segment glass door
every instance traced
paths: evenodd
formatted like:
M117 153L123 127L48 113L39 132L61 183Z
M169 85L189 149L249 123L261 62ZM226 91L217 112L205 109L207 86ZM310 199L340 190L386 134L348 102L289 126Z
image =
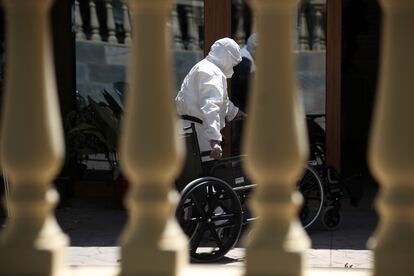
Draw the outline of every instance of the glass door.
M327 114L326 119L322 116L315 119L315 126L324 129L326 124L327 155L337 167L340 159L340 55L341 24L340 20L341 0L302 0L295 15L292 19L294 23L293 52L297 58L297 69L298 87L305 105L306 114L315 117L319 114ZM126 66L131 38L130 13L126 0L101 1L97 0L76 0L73 7L74 31L76 35L76 83L79 99L91 98L98 102L106 102L103 91L107 91L120 102L119 93L125 85ZM223 37L232 37L245 49L249 38L254 32L254 19L247 0L174 0L170 23L171 33L171 47L175 77L174 92L178 91L182 81L189 69L206 55L214 41ZM225 154L230 155L231 137L230 128L226 127L223 131L227 143L224 148ZM237 94L234 85L231 93Z
M298 89L303 101L307 117L309 136L312 143L320 143L325 145L326 81L326 0L302 0L298 6L298 10L292 19L294 28L292 40L293 40L293 53L296 57L296 73L298 84ZM232 88L231 97L234 103L243 109L248 110L248 96L250 83L249 79L254 78L255 68L255 64L254 55L256 48L260 46L257 41L257 35L254 30L254 20L251 9L246 0L233 0L231 9L232 13L231 22L231 36L236 42L240 44L243 59L242 63L237 66L232 82ZM232 142L234 151L238 153L239 143L237 142L241 137L241 127L239 122L233 124Z

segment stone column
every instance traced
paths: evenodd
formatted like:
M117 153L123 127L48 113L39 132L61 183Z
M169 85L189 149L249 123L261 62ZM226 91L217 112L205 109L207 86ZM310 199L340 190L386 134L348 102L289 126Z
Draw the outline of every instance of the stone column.
M124 44L129 45L131 44L131 34L130 17L129 10L126 2L128 1L126 0L121 0L122 4L123 16L123 26L125 35Z
M237 18L237 25L235 33L235 41L240 45L244 45L246 42L246 37L244 27L244 16L243 9L244 9L242 0L237 0L236 3L236 14L232 16L236 16Z
M91 32L92 32L91 36L91 40L94 41L102 41L102 39L100 33L100 26L97 13L96 6L96 0L91 0L89 1L90 13L90 18Z
M313 34L313 40L312 49L316 51L325 51L326 49L325 34L323 27L323 19L322 10L324 6L324 4L315 4L313 6L315 10L315 22Z
M1 234L0 245L0 275L61 275L65 258L65 252L68 240L59 227L52 212L58 199L58 194L50 184L61 168L64 155L64 143L55 80L53 58L49 28L49 12L52 0L4 0L4 4L6 19L7 53L5 94L3 102L0 153L2 167L7 175L12 185L10 199L11 214L7 226Z
M298 47L300 51L308 51L310 50L309 43L309 37L308 26L305 14L303 7L299 12L299 47Z
M254 82L247 126L245 150L247 154L246 171L258 185L251 202L255 215L260 218L254 226L251 239L248 243L246 258L246 275L250 276L257 275L265 276L270 275L296 276L303 275L304 265L304 254L310 243L297 217L298 209L301 199L300 195L295 191L296 183L302 173L307 157L307 136L305 131L303 107L299 102L294 74L295 70L292 40L293 23L292 18L297 6L297 0L285 0L281 1L267 0L250 0L255 16L259 42L258 44L256 81Z
M86 38L85 34L83 30L83 22L80 9L79 1L77 0L75 0L75 21L76 35L76 39L79 40L85 40Z
M414 2L405 0L380 0L383 10L383 25L381 67L379 81L379 87L372 130L369 157L372 172L381 184L381 190L377 203L377 209L380 215L380 222L374 236L370 239L369 246L374 249L375 263L374 276L394 275L405 276L412 275L414 268L414 147L414 126L413 122L414 114L414 84L413 80L414 64L414 56L412 51L414 47Z
M180 275L182 268L187 262L188 255L187 240L176 222L172 202L176 193L172 192L175 178L180 169L183 158L184 149L175 124L177 119L173 102L173 85L170 46L170 37L167 33L166 23L171 11L171 0L129 0L129 7L134 14L132 22L133 39L131 47L130 69L128 73L129 83L120 149L121 168L129 180L130 186L127 202L130 220L122 236L122 256L121 275Z
M105 6L106 10L107 18L108 40L109 43L114 43L114 44L118 43L118 41L116 35L116 28L114 20L112 2L112 0L105 0L106 2Z
M171 15L171 32L173 44L173 48L177 50L181 50L184 49L183 41L182 38L181 29L179 23L178 15L177 10L177 4L174 4Z
M199 41L199 33L198 26L196 23L195 15L194 10L197 8L191 5L186 5L185 8L187 21L189 42L188 43L188 49L191 50L200 50Z

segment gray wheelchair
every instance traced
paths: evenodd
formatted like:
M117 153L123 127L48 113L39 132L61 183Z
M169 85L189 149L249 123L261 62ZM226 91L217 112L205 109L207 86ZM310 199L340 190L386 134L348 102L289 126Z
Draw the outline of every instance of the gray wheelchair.
M175 213L178 222L190 241L190 257L195 262L213 262L222 258L239 241L242 231L248 224L256 219L251 213L246 205L253 189L256 185L243 173L242 166L244 156L235 156L218 160L202 162L202 156L208 156L211 152L200 152L195 126L193 122L184 131L183 137L187 148L187 158L182 172L176 181L176 189L182 194ZM310 227L317 219L326 203L324 185L317 171L310 162L306 168L302 178L297 182L297 188L303 196L303 205L299 213L300 220L304 228Z

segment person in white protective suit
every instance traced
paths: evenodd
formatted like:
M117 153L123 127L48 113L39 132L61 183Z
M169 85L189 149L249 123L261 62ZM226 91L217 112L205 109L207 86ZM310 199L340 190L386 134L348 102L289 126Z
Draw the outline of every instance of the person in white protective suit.
M225 125L225 121L244 119L247 115L233 104L229 99L227 89L227 78L231 78L233 74L233 67L242 60L238 44L233 40L229 38L223 38L218 40L213 44L207 57L196 64L185 77L178 93L175 99L178 115L181 115L185 122L185 126L194 121L201 151L211 151L210 157L216 159L220 159L222 155L222 148L220 144L222 140L222 135L220 131Z

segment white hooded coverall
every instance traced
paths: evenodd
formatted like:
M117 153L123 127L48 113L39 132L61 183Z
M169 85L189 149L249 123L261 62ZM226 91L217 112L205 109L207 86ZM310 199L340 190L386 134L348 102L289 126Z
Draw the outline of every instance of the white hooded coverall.
M255 61L252 55L252 50L257 47L258 43L257 33L252 33L254 34L250 35L247 41L247 44L241 48L240 53L241 51L241 56L248 59L251 63L251 67L250 72L253 73L256 71L256 66Z
M195 123L196 128L201 151L211 150L210 140L222 141L222 136L220 131L225 125L225 120L229 121L233 120L239 110L229 99L227 91L227 78L231 78L233 74L233 67L238 64L241 60L240 48L236 42L229 38L218 39L213 45L207 57L196 64L186 76L175 99L178 115L189 115L197 118L203 121L202 125Z

